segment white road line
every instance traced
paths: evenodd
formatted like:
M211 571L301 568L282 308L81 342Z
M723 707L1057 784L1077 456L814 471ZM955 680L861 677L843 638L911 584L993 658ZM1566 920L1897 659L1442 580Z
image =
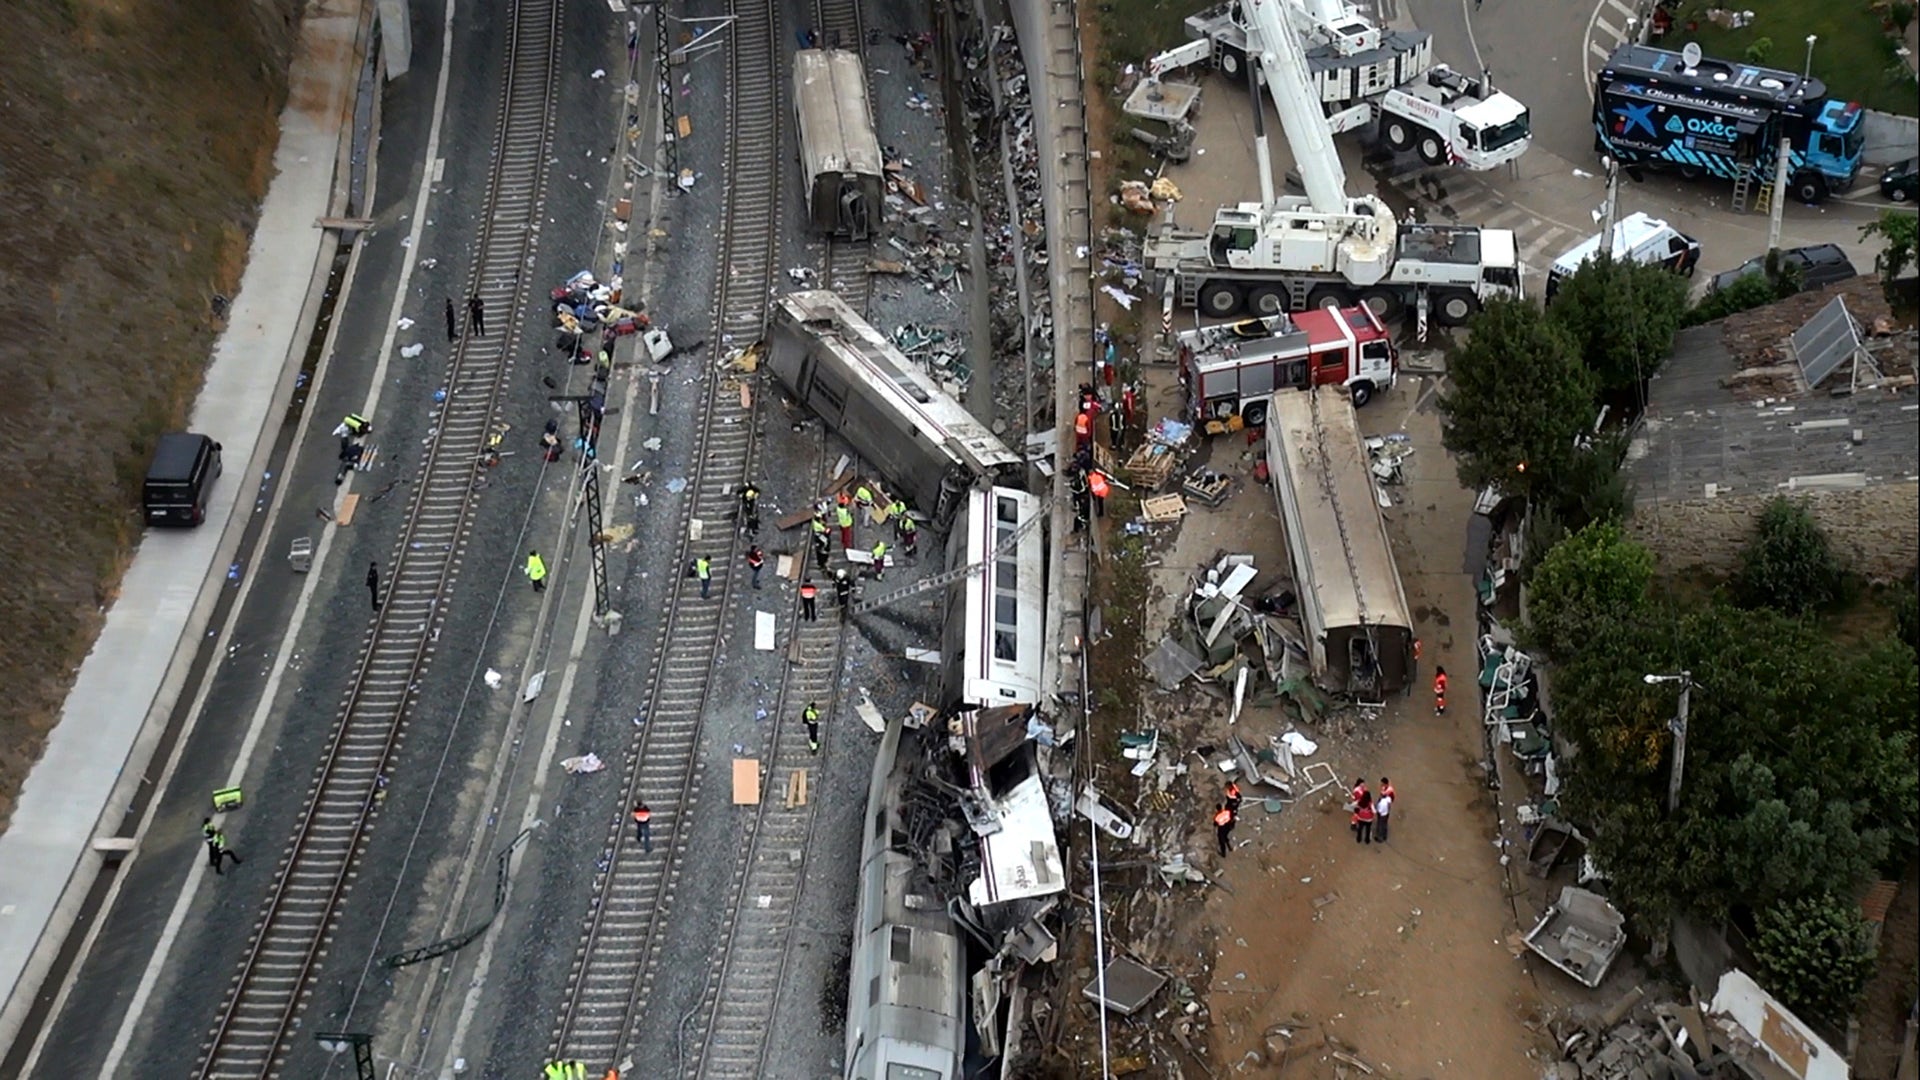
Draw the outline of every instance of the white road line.
M1606 6L1618 11L1625 19L1638 19L1638 12L1631 6L1618 0L1606 0Z
M1625 40L1625 33L1612 25L1602 18L1595 16L1595 27L1617 43Z
M1589 41L1588 46L1588 51L1590 55L1600 59L1604 59L1611 56L1612 50L1596 41ZM1589 97L1591 102L1592 95L1591 92L1591 87L1589 87Z
M273 708L300 629L323 574L321 570L337 529L326 529L315 553L315 567L308 573L288 627L230 773L227 786L239 786ZM117 1075L138 1024L204 878L206 864L196 858L183 889L177 897L154 952L147 965L103 1065L102 1075ZM373 416L384 384L400 312L409 297L409 283L417 262L431 187L424 170L414 208L412 225L382 351L376 366L371 393L364 415ZM437 157L450 73L453 24L453 0L445 0L441 66L424 160L430 161Z
M1603 58L1611 54L1593 40L1595 25L1607 0L1597 0L1591 14L1584 35L1588 47L1582 57L1584 86L1591 106L1594 97L1593 84L1593 68L1590 58L1597 54Z

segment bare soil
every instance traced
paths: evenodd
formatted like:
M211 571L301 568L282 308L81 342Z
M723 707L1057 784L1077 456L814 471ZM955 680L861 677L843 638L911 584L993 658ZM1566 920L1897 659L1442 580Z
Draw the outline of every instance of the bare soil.
M0 546L10 565L0 580L0 619L8 628L0 675L0 831L91 644L141 530L137 488L155 437L183 425L219 329L212 298L236 291L260 199L267 188L300 0L29 0L9 5L0 23L0 271Z

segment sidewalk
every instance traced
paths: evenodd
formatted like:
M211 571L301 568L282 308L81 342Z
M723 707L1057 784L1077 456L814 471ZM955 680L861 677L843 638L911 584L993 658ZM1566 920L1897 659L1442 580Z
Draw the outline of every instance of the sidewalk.
M330 210L349 132L363 23L363 0L309 0L289 81L288 105L281 114L274 178L266 195L228 327L218 342L188 427L214 437L224 448L225 474L215 485L206 525L193 531L149 531L133 559L98 639L82 667L44 754L26 781L11 826L0 840L0 977L0 1050L12 1043L92 883L110 856L124 852L127 840L101 846L96 838L114 838L140 786L148 781L154 750L203 640L260 490L275 429L286 408L337 242L314 224Z

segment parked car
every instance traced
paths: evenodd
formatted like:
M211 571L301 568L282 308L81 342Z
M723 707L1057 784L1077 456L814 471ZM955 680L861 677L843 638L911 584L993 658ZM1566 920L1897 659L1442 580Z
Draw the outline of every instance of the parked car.
M1832 243L1781 250L1780 255L1781 265L1798 267L1800 273L1802 290L1817 289L1855 276L1858 272L1843 251ZM1764 272L1766 257L1762 255L1749 260L1738 267L1714 276L1709 291L1723 290L1742 278Z
M1895 202L1903 202L1913 199L1920 194L1920 158L1910 158L1888 168L1879 181L1880 190L1883 196Z

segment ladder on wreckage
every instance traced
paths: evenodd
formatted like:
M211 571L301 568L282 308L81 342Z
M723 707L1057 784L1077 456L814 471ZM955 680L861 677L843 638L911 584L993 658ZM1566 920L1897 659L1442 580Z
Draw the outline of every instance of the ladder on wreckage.
M981 560L925 578L910 585L855 604L851 610L851 614L858 615L907 599L961 580L983 571L996 560L1010 551L1047 516L1052 500L1048 498L1042 501L1035 513L1020 525Z

